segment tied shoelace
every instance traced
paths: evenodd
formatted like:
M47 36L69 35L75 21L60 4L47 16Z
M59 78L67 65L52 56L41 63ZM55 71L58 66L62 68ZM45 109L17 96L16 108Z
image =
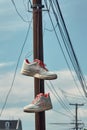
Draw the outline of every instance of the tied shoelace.
M32 101L33 105L40 97L44 95L45 94L42 93L38 94L34 100Z
M36 62L43 68L47 71L49 70L45 67L47 65L45 64L41 61L42 60L36 59L33 61ZM25 58L26 63L30 64L28 63L30 63L27 58L26 60Z
M40 60L39 59L35 59L34 62L38 62L39 65L43 68L48 71L48 70L45 66L47 65L45 64Z
M41 96L43 96L47 98L49 95L49 93L45 94L41 93L39 94L38 94L34 100L32 101L33 105Z

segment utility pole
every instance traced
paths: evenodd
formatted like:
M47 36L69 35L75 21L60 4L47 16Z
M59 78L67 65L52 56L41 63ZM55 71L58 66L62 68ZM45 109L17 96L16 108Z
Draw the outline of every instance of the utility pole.
M33 16L33 45L34 55L34 59L41 59L39 60L43 61L43 35L42 31L43 33L42 28L42 9L44 6L42 4L42 0L32 0ZM37 112L39 113L35 113L35 130L45 130L45 112ZM40 93L44 93L44 80L40 79L34 78L34 88L35 98L36 96L36 95Z
M76 114L75 119L75 123L76 127L75 125L76 128L74 129L78 130L78 123L79 125L78 120L78 116L77 109L78 111L78 106L83 106L85 104L79 104L75 103L77 104L69 104L71 105L75 105L75 110Z

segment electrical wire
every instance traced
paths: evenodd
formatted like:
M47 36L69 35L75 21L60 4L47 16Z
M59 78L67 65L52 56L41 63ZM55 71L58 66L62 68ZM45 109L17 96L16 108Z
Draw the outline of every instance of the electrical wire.
M49 17L50 18L54 31L56 36L61 49L64 57L69 68L70 69L68 62L65 55L61 45L57 34L55 28L51 17L49 12L48 11ZM48 10L47 2L46 4L46 0L44 0L45 4ZM70 72L71 72L71 71L70 70ZM52 90L51 89L51 91L52 91ZM60 103L61 103L61 102L60 101Z
M44 30L51 32L55 31L53 30L55 29L49 29L45 27L44 26ZM56 23L55 28L56 30L57 25Z
M32 8L32 5L31 0L28 0L27 5L28 8L28 12L30 12L29 8L29 4Z
M12 82L9 90L7 94L3 105L1 110L0 115L1 116L3 112L7 102L8 98L13 87L16 75L18 66L19 64L22 53L27 40L29 32L31 25L31 24L30 22L28 28L24 42L22 46L20 54L18 58L16 67L14 73ZM31 21L32 23L32 20Z
M65 46L70 59L73 65L76 72L77 72L77 70L73 61L75 61L73 59L73 55L71 55L72 50L71 52L69 48L68 50L66 43L68 42L66 39L61 27L56 13L54 9L52 1L50 0L52 9L56 19L58 27L59 27L59 30L62 38ZM76 86L77 86L78 89L80 93L83 97L84 99L84 97L79 88L77 83L71 70L69 64L67 64L72 76ZM68 61L67 60L67 62L68 62Z
M61 44L57 34L52 20L50 13L48 12L49 17L52 25L57 39L61 49L63 55L68 67L71 74L77 87L78 87L78 86L75 79L70 67L70 66L67 60L64 52ZM47 8L48 8L47 3L46 5L46 0L44 0ZM50 3L50 5L51 5L51 4ZM57 22L58 24L58 21Z
M55 6L57 6L57 11L55 11L59 14L57 15L61 17L60 18L65 34L66 37L68 42L66 42L67 47L66 45L68 52L69 50L68 54L71 54L71 58L70 59L72 63L78 78L84 92L85 96L87 95L86 89L87 87L86 86L86 82L82 72L77 58L72 44L68 31L64 20L62 14L61 9L60 11L60 7L58 1L59 0L55 0L56 4L55 2Z
M53 111L62 115L67 117L72 118L72 116L59 111L53 109L52 111Z
M70 93L67 92L59 88L61 92L62 92L65 97L69 97L74 98L83 99L83 97L82 96ZM86 101L87 101L87 100L86 99Z
M66 109L66 111L71 113L73 117L74 115L63 101L62 99L58 94L53 85L51 81L49 81L50 83L50 87L49 85L46 81L46 83L48 87L57 100L60 104L65 111Z
M86 83L84 77L80 68L80 66L78 62L77 58L72 45L68 32L65 24L62 16L61 15L63 14L58 15L57 17L57 12L59 14L61 10L56 9L58 10L55 12L53 7L53 3L54 1L51 0L48 2L52 3L49 5L51 5L54 15L58 24L61 35L64 42L65 47L67 51L72 64L74 68L76 73L81 85L83 90L85 94L86 97L86 89L85 91L86 87ZM58 40L58 42L62 51L63 54L66 61L66 63L68 63L66 59L65 55L59 41L57 34L55 30L55 27L54 29L55 33ZM62 30L60 27L60 24L58 22L58 16L60 16L61 19L60 20L62 21L62 25L64 29L64 32ZM51 15L50 17L52 25L53 26L54 26L52 20ZM60 7L58 6L58 1L57 0L55 1L57 3L55 5L59 7L56 8ZM44 0L46 5L47 7L47 4L45 0ZM67 64L69 68L70 71L70 68L68 64ZM66 30L66 33L65 31ZM64 33L65 32L65 35ZM67 41L69 42L66 42Z
M25 20L21 14L19 12L14 1L15 0L11 0L13 5L14 5L14 7L18 15L23 21L29 23L27 22L31 22L26 20Z
M50 14L49 14L49 11L48 14L49 14L50 20L51 22L55 33L57 37L59 44L60 44L60 42L57 35L54 25ZM60 46L64 55L64 58L66 59L67 62L67 60L65 56L64 52L61 45ZM73 75L73 78L75 82L77 87L79 86L77 84L76 81ZM71 74L74 75L72 74L72 71L70 69L69 65L68 66L71 73ZM61 27L60 30L63 33ZM64 36L64 38L65 38L65 35L61 35ZM44 0L46 5L46 1ZM58 24L58 21L57 21ZM68 62L67 63L68 64ZM51 1L51 0L50 0ZM47 6L47 5L46 6ZM60 27L60 26L59 26ZM65 40L65 39L64 40ZM66 40L67 41L67 40ZM78 76L78 75L77 75ZM82 95L82 94L81 95Z

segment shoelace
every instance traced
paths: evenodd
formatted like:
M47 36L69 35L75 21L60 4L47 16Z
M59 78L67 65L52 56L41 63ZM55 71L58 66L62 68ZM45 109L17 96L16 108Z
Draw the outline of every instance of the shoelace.
M43 95L46 97L48 97L50 94L51 93L47 93Z
M41 96L45 96L44 97L48 98L49 94L50 93L42 94L44 93L39 93L41 94L38 94L34 100L32 101L33 105Z
M36 62L43 68L48 71L48 70L45 66L47 65L45 64L41 61L42 60L36 59L33 61ZM30 63L27 58L26 60L25 58L26 63L30 64L28 63Z
M43 95L45 94L41 93L39 94L38 94L34 100L32 101L33 105L41 96L45 96Z
M35 59L34 62L38 62L39 65L43 68L48 71L48 70L45 66L47 65L45 64L40 60L39 59Z

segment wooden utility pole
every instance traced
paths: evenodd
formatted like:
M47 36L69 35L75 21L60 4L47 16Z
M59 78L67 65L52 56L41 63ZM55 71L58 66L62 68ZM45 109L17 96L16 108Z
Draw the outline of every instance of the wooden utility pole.
M34 59L41 59L39 60L43 61L43 35L42 31L43 33L42 28L42 10L43 6L42 4L42 0L32 0L33 16L33 45L34 55ZM35 113L35 129L38 130L45 130L45 112L38 112L40 113ZM36 95L40 93L44 93L44 80L39 80L41 79L34 78L34 86L35 98L36 96Z
M75 105L76 106L75 109L76 114L75 119L75 129L78 130L78 123L79 125L78 120L78 116L77 109L78 111L78 106L83 106L85 104L79 104L75 103L77 104L69 104L71 105Z

